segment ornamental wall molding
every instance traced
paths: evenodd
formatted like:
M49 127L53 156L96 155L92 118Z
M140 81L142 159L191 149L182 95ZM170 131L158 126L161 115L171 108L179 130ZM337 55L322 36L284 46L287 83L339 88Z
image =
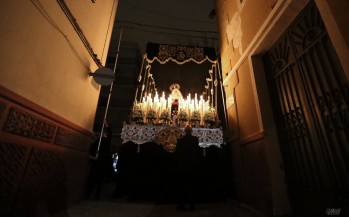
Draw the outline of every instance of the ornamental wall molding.
M87 130L81 129L64 119L57 116L45 109L39 106L0 86L1 93L0 96L0 134L4 134L9 142L15 139L11 135L15 135L23 138L30 139L30 143L43 142L52 145L56 145L72 149L86 152L93 141L94 137L92 133L87 132Z
M57 126L32 115L17 108L11 107L6 121L3 128L3 131L20 136L38 140L50 143L53 140L55 131Z

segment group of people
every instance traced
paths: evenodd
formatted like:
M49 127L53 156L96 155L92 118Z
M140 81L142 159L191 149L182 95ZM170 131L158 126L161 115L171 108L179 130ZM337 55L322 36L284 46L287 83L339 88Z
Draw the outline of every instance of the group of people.
M176 150L174 154L175 160L174 172L176 173L177 194L177 201L178 199L177 208L179 210L193 210L195 209L198 175L200 165L201 151L198 138L192 135L192 129L190 125L185 126L185 135L177 140ZM89 160L89 171L86 188L86 198L90 197L95 190L95 199L99 199L101 192L103 183L111 173L110 172L112 167L111 140L112 134L111 130L106 121L104 122L105 128L101 137L97 137L96 141L91 146L89 152L90 159Z

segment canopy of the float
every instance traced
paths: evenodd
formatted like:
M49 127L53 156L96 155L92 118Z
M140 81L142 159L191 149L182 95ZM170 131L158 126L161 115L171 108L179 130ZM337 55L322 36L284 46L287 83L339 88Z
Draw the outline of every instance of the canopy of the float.
M196 93L198 96L207 94L205 93L210 90L204 88L208 85L207 78L210 78L209 70L213 69L217 63L217 57L214 48L176 45L148 43L145 55L144 56L144 60L150 71L154 80L156 90L158 90L160 95L163 91L167 94L171 91L170 88L172 84L180 84L180 90L184 97L191 93L192 97Z

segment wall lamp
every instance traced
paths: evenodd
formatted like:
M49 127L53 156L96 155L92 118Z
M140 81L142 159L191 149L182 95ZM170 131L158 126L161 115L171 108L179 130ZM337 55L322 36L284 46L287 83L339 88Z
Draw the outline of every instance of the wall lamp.
M101 85L103 86L107 86L112 84L115 79L115 75L114 71L106 67L102 67L104 68L99 68L93 73L89 73L89 76L92 76L96 83Z

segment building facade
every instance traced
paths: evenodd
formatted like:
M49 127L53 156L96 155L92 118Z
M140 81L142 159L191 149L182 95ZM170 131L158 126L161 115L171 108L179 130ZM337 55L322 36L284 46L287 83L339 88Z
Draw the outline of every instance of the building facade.
M94 134L92 130L100 88L89 75L105 64L118 1L114 0L109 0L97 3L89 1L79 2L69 0L45 1L34 0L30 1L1 1L0 42L2 48L0 64L3 68L0 73L0 171L1 187L0 200L0 213L4 216L53 216L80 200L84 186L88 157L87 151L94 138Z
M349 35L345 24L349 19L346 13L349 3L345 1L320 0L316 1L285 0L252 1L246 0L216 0L216 9L219 28L222 69L226 94L230 130L229 135L232 152L234 175L233 185L237 199L269 215L321 216L333 208L348 206L348 160L348 89L349 67L348 61L349 53L348 47Z

